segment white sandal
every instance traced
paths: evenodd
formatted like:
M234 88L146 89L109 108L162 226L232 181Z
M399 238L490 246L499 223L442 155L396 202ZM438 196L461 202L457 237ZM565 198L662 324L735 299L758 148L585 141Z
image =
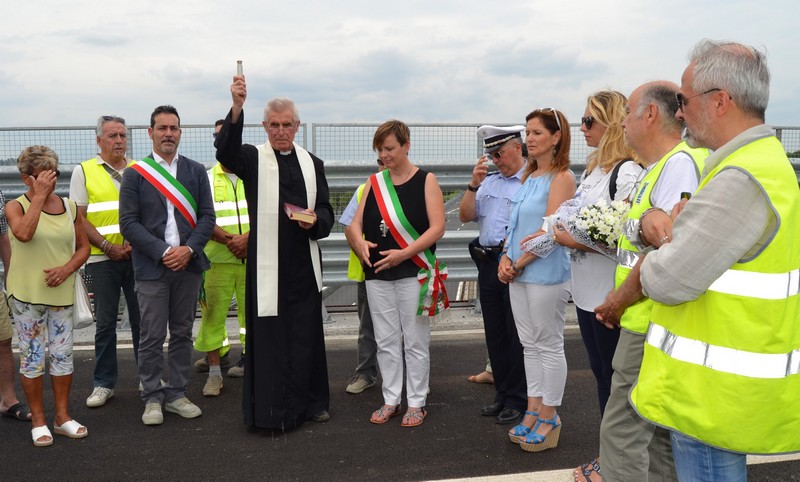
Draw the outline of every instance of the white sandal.
M88 429L81 433L77 432L82 428L86 428L85 427L73 419L66 422L60 426L54 426L54 432L59 435L63 435L69 438L75 439L79 439L88 436Z
M43 426L35 427L31 430L33 443L37 447L42 447L49 446L53 444L53 437L48 427L45 425ZM49 437L49 440L41 441L39 439L46 436Z

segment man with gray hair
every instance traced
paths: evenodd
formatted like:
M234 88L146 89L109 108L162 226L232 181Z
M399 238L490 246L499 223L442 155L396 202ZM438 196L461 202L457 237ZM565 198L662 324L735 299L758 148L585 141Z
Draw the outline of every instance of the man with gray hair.
M670 429L674 460L679 480L707 480L746 481L746 453L770 454L800 451L800 418L796 415L800 409L800 364L796 358L800 347L800 252L795 244L800 234L800 196L796 176L782 145L765 122L770 76L764 52L739 43L702 40L694 49L681 80L677 117L686 123L689 144L715 150L706 160L700 185L692 199L675 207L671 216L657 210L642 214L644 238L660 247L635 267L619 291L622 300L647 296L655 302L651 311L639 379L629 395L637 414L657 425Z
M669 210L680 201L682 192L694 192L697 188L704 159L708 156L708 149L692 149L681 139L682 123L676 119L678 86L672 82L657 81L646 83L633 91L629 98L626 116L622 123L627 143L636 151L645 169L632 192L628 217L618 248L615 281L617 288L621 285L643 252L650 248L639 235L639 217L647 210L653 208ZM606 480L653 481L675 480L676 476L671 452L669 432L653 425L639 417L628 402L628 393L638 377L652 300L644 298L626 308L620 319L620 336L612 363L613 373L610 395L602 421L600 435L600 451L602 463L602 475ZM582 466L576 473L576 480L600 480L600 463L595 460ZM605 303L595 310L601 316L615 296L613 292Z
M126 158L127 146L127 131L124 118L104 115L98 118L96 131L99 154L75 167L70 183L70 198L74 200L84 216L83 226L91 243L91 253L85 269L92 282L96 320L95 339L95 364L93 378L93 391L86 401L86 406L91 408L103 406L114 394L118 373L116 349L117 337L116 333L120 294L122 289L128 311L135 360L138 362L140 312L134 286L134 275L131 260L131 246L120 233L119 220L119 191L123 172L133 161Z
M218 161L243 181L250 215L250 238L248 243L245 284L246 336L243 400L244 423L249 427L288 430L298 427L308 420L323 422L329 420L329 388L322 318L321 279L321 258L317 240L329 236L334 220L322 161L293 142L301 121L293 100L277 97L267 103L262 124L269 140L261 146L242 144L246 87L244 75L236 75L231 86L232 106L218 135L216 143Z

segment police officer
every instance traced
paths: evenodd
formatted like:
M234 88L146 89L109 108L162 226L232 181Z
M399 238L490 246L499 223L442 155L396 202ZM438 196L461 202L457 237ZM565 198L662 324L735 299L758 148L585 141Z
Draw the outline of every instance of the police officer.
M486 125L479 128L476 135L483 141L485 155L479 159L473 171L472 178L460 203L459 214L462 222L476 221L479 226L480 236L469 244L470 253L478 267L478 280L486 341L494 376L495 398L492 403L481 408L481 415L494 417L498 424L510 424L519 421L527 405L526 386L522 350L511 309L507 285L500 282L497 276L498 260L502 251L502 243L506 233L512 198L521 185L521 178L526 162L523 153L522 133L524 126L500 127ZM488 173L490 161L498 168L498 172Z

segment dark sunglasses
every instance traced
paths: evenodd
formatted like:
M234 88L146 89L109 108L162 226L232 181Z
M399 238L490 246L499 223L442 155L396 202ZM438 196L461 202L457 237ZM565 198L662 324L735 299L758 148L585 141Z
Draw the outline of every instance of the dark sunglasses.
M594 124L595 120L592 116L588 116L586 117L582 117L581 120L581 124L585 125L587 130L592 128L593 124Z
M679 93L676 94L676 98L678 103L678 109L682 111L684 106L688 104L688 100L717 91L723 90L719 88L713 88L703 92L686 98L683 94Z

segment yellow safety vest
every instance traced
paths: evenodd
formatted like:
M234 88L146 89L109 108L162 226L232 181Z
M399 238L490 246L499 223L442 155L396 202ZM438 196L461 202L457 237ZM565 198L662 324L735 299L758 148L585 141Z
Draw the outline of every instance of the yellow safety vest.
M777 218L777 228L765 246L751 259L740 260L724 273L696 300L673 306L654 303L644 349L644 356L639 378L630 395L631 401L640 415L654 423L726 450L744 453L783 453L800 451L800 250L796 244L800 233L800 192L795 174L779 141L772 135L750 143L735 151L708 174L699 187L699 193L710 180L723 169L742 169L761 186Z
M119 223L119 191L108 172L98 158L93 158L81 163L85 179L85 186L88 194L87 219L105 239L114 244L122 244L124 240L120 232ZM91 245L91 255L102 255L105 253L98 247ZM130 161L127 166L132 165L134 161Z
M348 279L354 280L358 282L363 282L365 279L365 275L361 261L351 249L348 264L348 274L347 272ZM358 187L356 193L357 200L359 204L366 184L363 184Z
M619 239L617 254L617 265L615 275L615 285L617 289L626 279L639 258L639 249L630 242L630 236L639 231L639 217L652 206L652 192L659 179L668 160L674 155L682 151L693 159L697 168L696 172L698 180L703 169L705 159L709 153L708 149L703 148L693 149L688 146L685 141L682 141L660 159L641 181L633 199L623 233ZM648 326L652 301L647 298L643 298L626 309L620 321L621 328L635 333L644 334Z
M240 178L236 180L235 188L228 175L222 169L218 162L208 173L213 197L216 217L216 225L220 227L226 232L232 234L244 234L250 231L248 208L243 183ZM211 263L245 263L230 252L226 245L210 239L204 250Z

